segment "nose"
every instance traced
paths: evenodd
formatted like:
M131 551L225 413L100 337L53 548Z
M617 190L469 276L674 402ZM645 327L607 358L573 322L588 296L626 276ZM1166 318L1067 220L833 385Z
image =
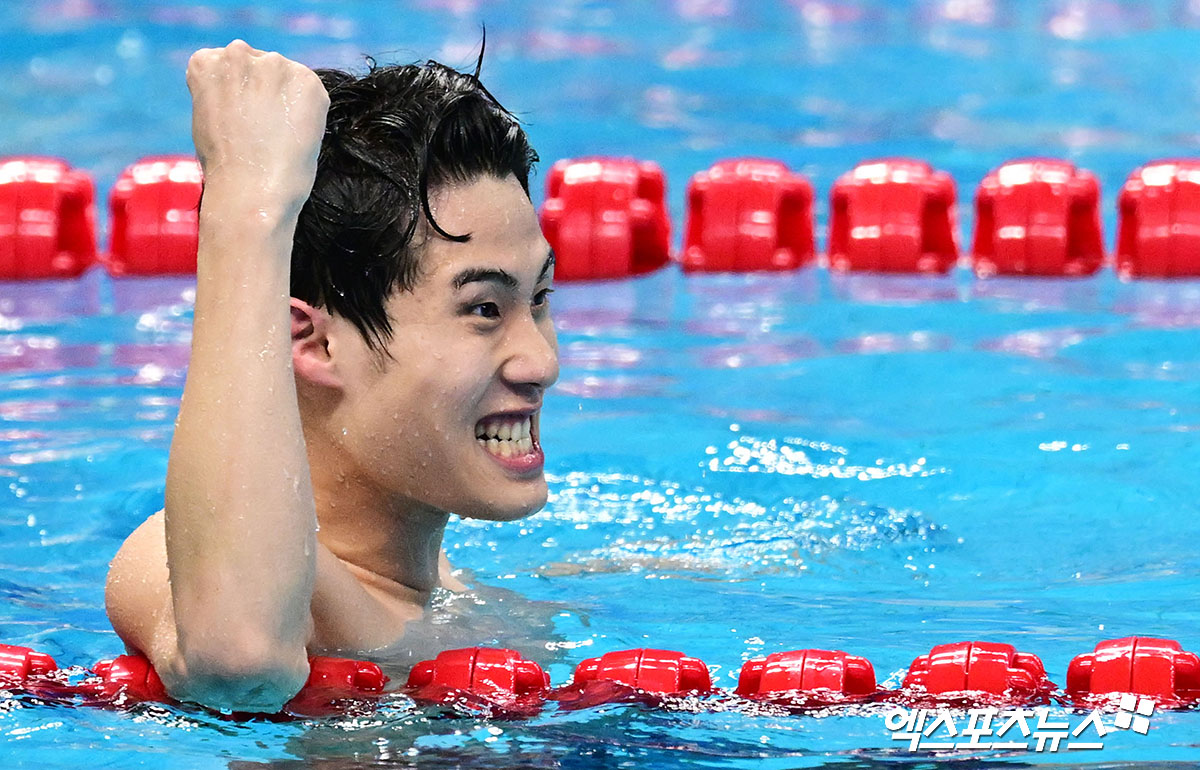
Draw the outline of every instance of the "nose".
M538 394L547 389L558 379L559 369L556 333L549 318L539 320L531 316L527 316L510 330L505 339L505 357L500 374L506 382L519 389L534 389Z

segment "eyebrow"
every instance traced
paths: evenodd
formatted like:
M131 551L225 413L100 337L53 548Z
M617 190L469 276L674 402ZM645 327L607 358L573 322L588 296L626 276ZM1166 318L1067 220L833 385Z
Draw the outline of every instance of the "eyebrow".
M479 282L489 282L498 284L509 289L516 289L519 285L519 280L511 273L500 268L484 267L475 267L462 270L453 278L452 285L457 291L470 283ZM544 281L552 271L555 261L555 255L551 249L539 273L538 282Z

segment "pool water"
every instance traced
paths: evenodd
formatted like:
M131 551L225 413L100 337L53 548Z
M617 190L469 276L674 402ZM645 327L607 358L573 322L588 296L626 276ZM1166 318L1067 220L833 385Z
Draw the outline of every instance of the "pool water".
M1118 282L1110 272L1082 281L840 277L812 268L790 275L688 276L673 268L632 281L560 286L554 297L563 372L542 420L552 497L546 511L517 524L453 523L446 540L452 563L471 570L479 590L437 611L478 620L479 643L509 643L545 665L558 685L583 658L637 645L678 649L708 662L718 685L732 688L742 661L777 650L832 647L870 658L881 681L896 685L911 660L935 644L970 639L1002 640L1039 655L1060 685L1070 658L1104 639L1136 634L1174 638L1198 650L1200 430L1200 282ZM0 7L0 154L60 154L94 174L102 191L139 155L190 149L182 67L191 50L240 36L313 65L356 66L363 51L402 61L432 56L467 65L487 22L489 88L524 118L544 159L608 152L655 159L665 167L677 233L687 176L724 156L779 157L813 179L822 234L832 180L863 158L912 154L954 174L964 203L986 171L1011 157L1060 155L1096 172L1103 186L1106 242L1113 243L1115 194L1128 171L1153 157L1199 155L1200 12L1189 2L862 1L440 2L166 3L62 0ZM161 505L169 441L186 369L192 290L187 279L111 280L94 271L78 281L0 286L0 596L0 640L35 647L81 667L122 651L103 614L106 565L128 531ZM886 730L880 711L795 717L686 700L663 710L621 705L514 720L450 717L395 695L372 713L295 723L231 722L190 708L69 709L0 698L0 763L5 767L689 767L928 766L944 760L1102 766L1191 763L1200 759L1200 715L1156 712L1148 735L1113 732L1100 752L912 754ZM970 234L970 205L961 207L961 235Z

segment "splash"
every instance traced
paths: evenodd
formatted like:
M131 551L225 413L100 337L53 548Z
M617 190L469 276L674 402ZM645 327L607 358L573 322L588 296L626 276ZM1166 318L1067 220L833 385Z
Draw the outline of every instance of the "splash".
M836 478L868 481L896 477L912 478L930 476L947 472L945 468L929 466L923 456L911 461L889 461L880 457L870 464L852 463L846 448L827 443L797 438L773 439L760 439L749 436L740 436L725 445L726 455L720 456L720 450L713 445L706 451L711 457L701 465L709 471L743 473L771 473L807 476L814 478Z

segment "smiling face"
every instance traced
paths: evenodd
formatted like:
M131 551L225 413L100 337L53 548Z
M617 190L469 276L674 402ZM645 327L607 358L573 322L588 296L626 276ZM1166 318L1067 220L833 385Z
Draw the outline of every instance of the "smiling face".
M557 345L548 303L554 262L529 199L515 179L484 176L473 182L442 187L431 194L430 205L439 227L452 234L471 234L467 243L452 242L431 232L420 249L420 273L412 292L394 292L386 305L394 330L382 362L366 348L344 351L343 394L336 423L345 432L335 439L352 461L354 475L383 493L472 518L513 519L541 509L547 497L539 435L539 414L544 392L558 377Z

